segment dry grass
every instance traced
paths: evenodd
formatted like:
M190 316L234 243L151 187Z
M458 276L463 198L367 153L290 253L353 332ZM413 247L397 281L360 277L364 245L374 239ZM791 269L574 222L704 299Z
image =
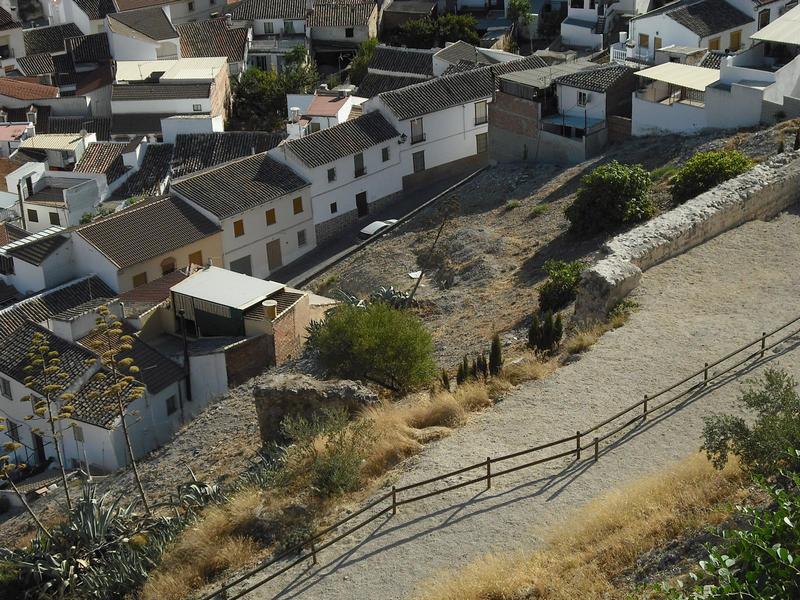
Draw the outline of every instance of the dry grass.
M179 600L185 597L189 591L198 589L231 567L238 567L251 561L261 549L257 541L245 534L256 525L263 496L256 490L245 490L238 493L223 505L208 507L198 522L183 532L176 544L166 552L160 565L147 581L142 591L142 600Z
M589 503L572 518L564 520L565 525L552 531L543 549L528 553L487 557L444 579L440 577L423 586L417 600L495 600L627 598L629 590L616 589L613 580L632 566L641 554L702 526L718 524L730 515L733 503L745 497L744 480L736 462L729 464L724 471L716 471L699 453L685 460L666 472L640 480Z
M503 371L503 376L510 384L515 385L528 381L532 381L541 379L547 376L555 370L556 364L553 360L543 359L538 356L533 352L529 351L520 358L504 366Z
M566 354L571 355L585 352L591 348L604 333L610 329L606 324L599 324L588 328L579 330L562 345L562 349Z

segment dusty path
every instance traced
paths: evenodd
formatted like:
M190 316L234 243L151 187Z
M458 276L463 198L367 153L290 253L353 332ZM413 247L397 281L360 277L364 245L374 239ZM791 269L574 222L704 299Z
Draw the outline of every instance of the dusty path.
M429 447L398 477L398 486L571 433L598 421L646 394L673 382L702 365L800 313L800 278L796 275L800 257L800 218L795 211L771 222L752 222L649 271L636 295L641 308L624 327L603 337L597 346L576 363L562 368L549 379L517 388L504 401L451 436ZM702 415L728 409L741 388L738 380L711 390L667 419L654 419L603 451L599 462L566 460L518 472L495 481L492 490L482 491L480 484L402 507L395 517L380 518L356 534L320 554L318 566L292 570L248 596L254 598L300 598L333 600L406 599L420 582L442 570L456 568L490 551L503 551L536 544L547 526L560 520L589 499L613 487L659 469L699 448ZM768 356L767 364L780 364L800 376L797 345L787 343ZM740 377L757 373L765 366L755 365Z

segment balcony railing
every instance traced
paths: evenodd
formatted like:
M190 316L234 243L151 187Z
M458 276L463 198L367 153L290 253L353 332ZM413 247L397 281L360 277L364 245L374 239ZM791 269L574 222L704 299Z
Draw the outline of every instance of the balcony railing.
M412 134L411 141L412 145L417 143L424 142L426 139L426 134L424 133L420 133L418 134Z
M366 174L366 170L363 167L359 169L355 169L354 176L357 178L362 176Z
M481 125L487 123L488 121L488 116L484 116L480 117L476 117L474 122L475 126Z
M250 52L263 53L289 52L298 45L306 47L309 45L306 37L302 35L293 35L291 36L260 36L253 39L250 44Z

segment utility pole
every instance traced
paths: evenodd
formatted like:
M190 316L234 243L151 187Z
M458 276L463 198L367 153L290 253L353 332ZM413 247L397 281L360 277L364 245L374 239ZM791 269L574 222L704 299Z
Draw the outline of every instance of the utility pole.
M441 212L443 216L442 221L430 250L429 255L433 255L434 252L443 230L450 216L456 214L459 205L456 198L452 196L442 207ZM413 301L414 297L425 273L425 269L421 269L419 278L418 278L412 290L408 300L409 306Z

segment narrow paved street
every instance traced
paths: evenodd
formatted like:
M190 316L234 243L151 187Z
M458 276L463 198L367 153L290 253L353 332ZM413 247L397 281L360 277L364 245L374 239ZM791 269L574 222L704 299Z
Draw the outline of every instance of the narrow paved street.
M573 434L693 371L799 314L800 218L795 210L773 221L748 223L646 273L635 298L642 306L624 327L608 334L577 362L562 368L547 380L518 387L502 402L410 461L396 479L399 486L496 456ZM800 377L796 340L790 340L756 363L671 411L668 418L654 417L602 449L599 461L566 459L517 472L495 480L491 491L478 484L402 507L396 516L383 517L320 554L317 566L308 563L291 570L248 596L255 599L296 598L327 600L408 599L420 582L442 571L457 568L487 553L537 545L547 527L564 519L592 497L660 469L698 449L703 415L730 410L745 378L760 373L766 365L781 365Z

